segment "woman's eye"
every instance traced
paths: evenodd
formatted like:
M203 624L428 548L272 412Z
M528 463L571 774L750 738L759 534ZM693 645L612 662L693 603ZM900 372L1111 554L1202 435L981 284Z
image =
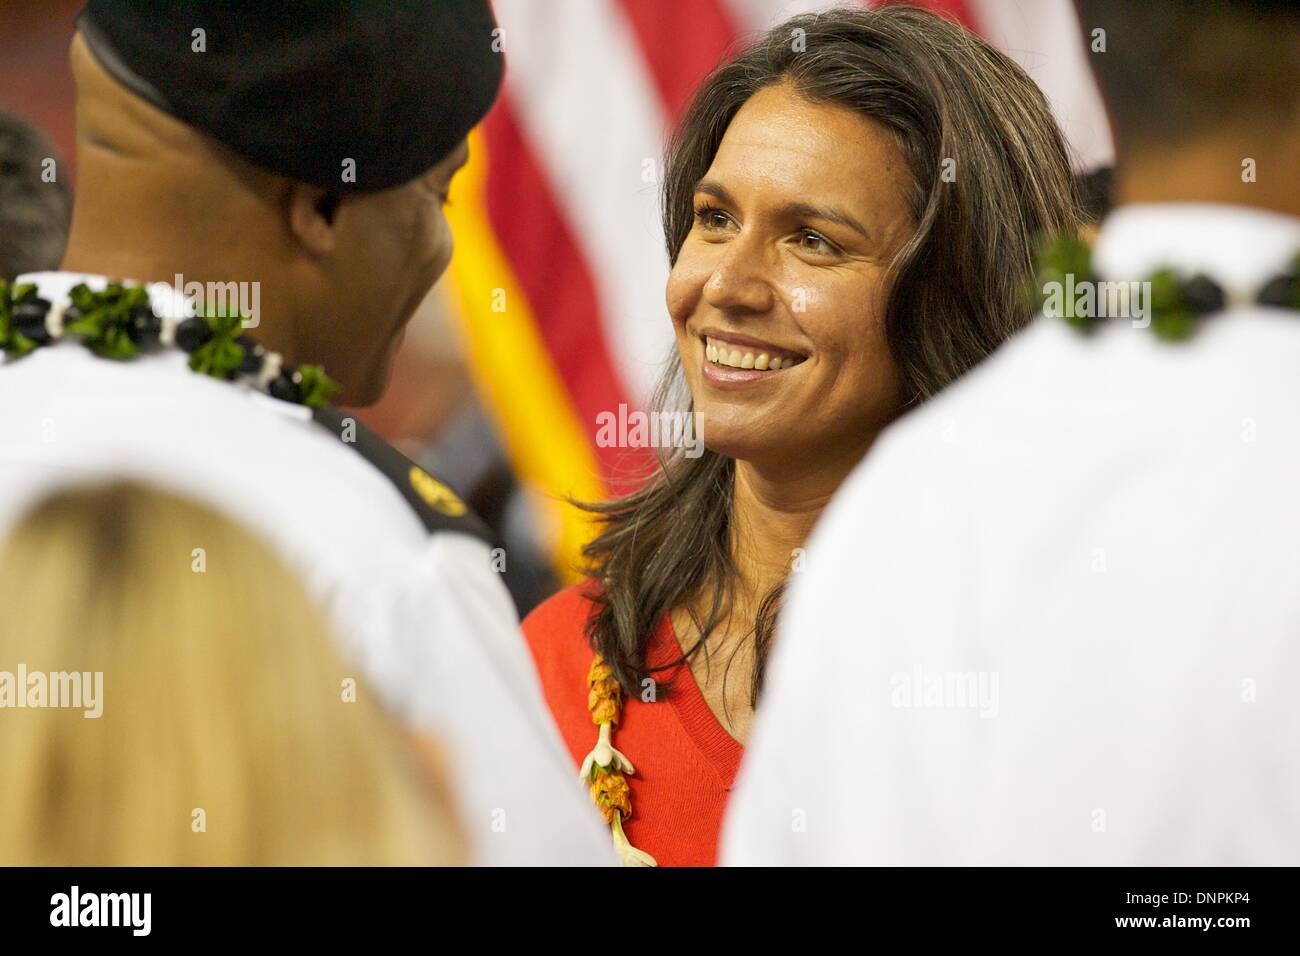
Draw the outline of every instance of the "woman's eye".
M811 230L805 230L800 233L799 244L803 250L819 255L840 255L839 249L821 235Z
M702 229L715 231L727 228L730 220L726 213L715 207L704 206L696 210L696 220Z

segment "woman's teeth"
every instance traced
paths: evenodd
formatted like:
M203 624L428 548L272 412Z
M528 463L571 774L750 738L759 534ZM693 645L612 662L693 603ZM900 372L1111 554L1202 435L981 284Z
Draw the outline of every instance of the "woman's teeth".
M777 371L802 362L802 357L773 355L765 351L746 350L708 341L706 345L706 357L710 362L736 368Z

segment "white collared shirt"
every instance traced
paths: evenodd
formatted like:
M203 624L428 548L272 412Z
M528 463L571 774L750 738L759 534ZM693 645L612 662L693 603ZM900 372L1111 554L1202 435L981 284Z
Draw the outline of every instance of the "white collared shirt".
M1211 865L1300 863L1300 423L1300 313L1238 304L1207 319L1190 342L1167 342L1118 318L1086 338L1059 320L1039 318L974 372L888 430L830 504L812 538L779 630L769 680L724 829L722 859L729 864L1028 864ZM1143 279L1161 265L1207 272L1239 303L1288 266L1300 246L1300 219L1238 207L1180 204L1121 207L1106 221L1095 245L1095 270L1106 279Z
M263 535L302 576L309 589L328 610L346 652L388 706L417 728L431 729L449 752L452 786L476 864L580 865L613 863L608 836L577 780L543 700L512 603L483 542L455 531L430 535L397 491L370 463L312 421L308 409L270 398L246 386L211 379L188 370L184 353L174 348L121 363L96 357L78 343L63 341L0 364L0 535L40 496L69 483L131 476L210 503ZM19 277L57 304L79 280L102 289L104 277L43 273ZM166 285L150 287L156 312L179 309Z

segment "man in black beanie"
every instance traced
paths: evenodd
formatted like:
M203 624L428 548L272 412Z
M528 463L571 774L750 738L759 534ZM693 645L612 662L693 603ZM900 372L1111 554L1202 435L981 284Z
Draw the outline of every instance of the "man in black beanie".
M379 397L403 326L451 260L452 238L442 210L452 177L467 159L466 136L496 96L503 69L487 0L390 0L381 4L214 2L167 4L90 0L70 52L77 88L78 184L64 271L28 275L0 288L0 405L0 532L41 494L69 480L133 476L203 498L264 533L295 566L328 610L346 649L391 709L446 750L458 806L477 864L601 864L613 859L597 818L575 780L538 688L500 572L506 560L453 492L328 404L332 396L355 406Z
M464 137L490 106L500 81L503 58L492 50L493 21L485 2L353 4L142 4L117 0L91 0L81 17L71 59L78 85L79 201L63 268L147 281L257 282L262 296L254 336L259 344L280 354L286 365L319 364L340 385L339 401L367 405L379 396L401 329L450 260L452 241L442 208L452 176L468 157Z

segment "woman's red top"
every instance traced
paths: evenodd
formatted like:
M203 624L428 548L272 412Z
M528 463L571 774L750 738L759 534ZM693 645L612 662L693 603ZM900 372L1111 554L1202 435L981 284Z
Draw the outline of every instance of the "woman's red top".
M628 777L633 813L623 826L632 845L653 855L661 866L714 866L722 815L744 749L715 718L686 664L653 674L655 694L624 695L622 718L613 730L613 745L629 759L637 772ZM587 708L587 675L594 655L584 631L594 604L587 596L595 586L589 583L564 590L537 607L523 623L546 699L574 763L575 780L582 761L596 744L598 731ZM666 614L648 646L647 661L653 668L671 662L682 653Z

